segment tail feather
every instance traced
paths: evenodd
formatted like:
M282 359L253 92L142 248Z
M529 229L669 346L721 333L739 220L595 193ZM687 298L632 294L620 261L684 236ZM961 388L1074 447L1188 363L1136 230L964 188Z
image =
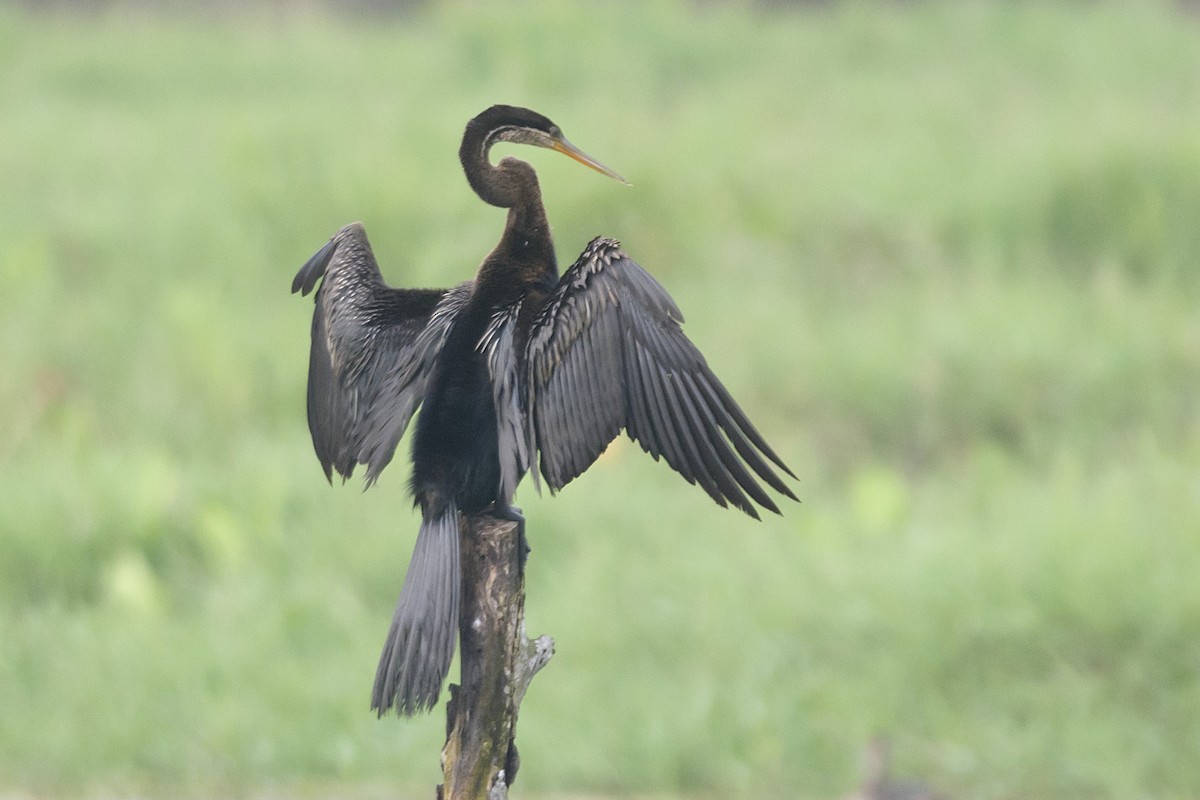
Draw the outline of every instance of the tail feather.
M372 708L381 716L392 708L407 716L435 707L455 649L459 615L461 574L460 569L458 512L451 506L441 513L423 519L394 615L378 665L372 697Z

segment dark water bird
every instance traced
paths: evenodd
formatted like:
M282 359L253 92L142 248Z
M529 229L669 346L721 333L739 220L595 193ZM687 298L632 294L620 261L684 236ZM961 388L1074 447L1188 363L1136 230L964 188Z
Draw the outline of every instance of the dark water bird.
M450 289L393 289L385 285L361 223L346 225L299 270L291 289L306 294L316 286L308 391L308 419L315 449L328 479L334 471L347 478L362 463L370 486L389 462L413 413L420 406L413 443L411 489L423 519L376 676L371 707L381 715L392 707L407 715L434 707L455 648L460 590L458 515L488 514L521 521L511 502L518 483L528 471L556 492L588 468L621 430L723 506L731 504L757 519L756 505L780 513L760 480L787 498L796 498L767 461L793 478L681 330L682 315L665 290L612 239L596 238L561 277L536 174L530 164L509 156L492 165L488 151L502 141L553 149L613 179L624 179L568 142L556 124L532 110L495 105L468 122L459 155L470 186L486 203L509 210L503 235L471 280Z

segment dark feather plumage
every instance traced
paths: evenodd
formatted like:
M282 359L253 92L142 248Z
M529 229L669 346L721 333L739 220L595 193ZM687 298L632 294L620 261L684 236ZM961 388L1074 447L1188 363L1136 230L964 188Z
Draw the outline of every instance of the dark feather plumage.
M540 453L540 472L552 490L560 489L588 468L622 428L657 460L661 456L689 482L699 483L720 506L729 502L757 519L754 502L778 514L778 508L743 465L747 463L759 478L790 499L796 497L763 460L762 455L788 474L792 474L752 425L681 330L682 315L665 290L639 265L627 257L613 239L596 238L567 272L533 324L525 357L529 451Z
M459 155L471 186L487 202L510 209L504 234L473 280L450 290L396 290L385 286L361 224L345 226L302 267L291 288L306 294L320 281L313 320L308 397L309 422L317 455L327 475L349 476L357 464L366 464L369 485L389 461L415 409L421 404L414 437L412 490L423 515L422 527L378 669L372 706L381 714L393 706L407 715L434 705L452 656L459 591L457 515L490 512L515 517L511 501L520 479L531 470L555 492L586 470L623 429L656 459L661 459L723 506L731 504L757 519L757 507L780 511L761 483L791 499L796 498L775 469L794 476L756 430L680 327L684 318L666 291L612 239L594 239L560 279L536 175L527 163L508 157L493 167L486 158L493 142L511 141L556 149L611 177L620 177L569 144L553 122L528 110L497 105L468 124Z
M316 452L328 479L334 470L349 478L358 463L367 465L367 483L373 483L390 460L414 410L421 401L429 371L461 303L469 293L469 283L452 290L397 290L385 286L361 223L346 225L304 265L293 282L292 291L307 295L319 280L313 319L308 392L308 418Z

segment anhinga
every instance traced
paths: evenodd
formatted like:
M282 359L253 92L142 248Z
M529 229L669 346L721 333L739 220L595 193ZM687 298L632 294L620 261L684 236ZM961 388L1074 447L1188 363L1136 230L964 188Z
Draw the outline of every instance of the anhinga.
M392 289L385 285L361 223L346 225L299 270L291 289L306 294L321 280L315 299L308 391L308 420L316 452L328 478L334 469L344 477L364 463L369 486L389 462L413 412L421 405L413 444L411 489L423 519L377 672L371 707L381 714L394 706L406 715L434 706L454 653L460 590L458 515L484 513L521 520L510 501L526 471L539 471L553 493L586 470L622 429L657 460L660 456L689 482L699 484L721 507L730 503L757 519L754 503L779 513L755 476L788 498L796 498L767 462L790 474L681 331L682 316L667 292L612 239L596 238L561 278L535 171L526 162L507 156L492 166L487 155L494 144L507 141L554 149L614 179L624 179L569 143L551 120L528 109L496 105L468 122L459 155L470 186L485 202L509 210L499 245L483 260L475 278L450 289Z

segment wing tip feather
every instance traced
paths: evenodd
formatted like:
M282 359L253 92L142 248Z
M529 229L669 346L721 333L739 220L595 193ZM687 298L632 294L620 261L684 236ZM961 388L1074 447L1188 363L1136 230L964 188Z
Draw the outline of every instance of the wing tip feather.
M321 277L323 277L339 241L339 236L334 236L309 258L299 270L293 280L291 288L292 293L300 292L302 296L307 296Z

